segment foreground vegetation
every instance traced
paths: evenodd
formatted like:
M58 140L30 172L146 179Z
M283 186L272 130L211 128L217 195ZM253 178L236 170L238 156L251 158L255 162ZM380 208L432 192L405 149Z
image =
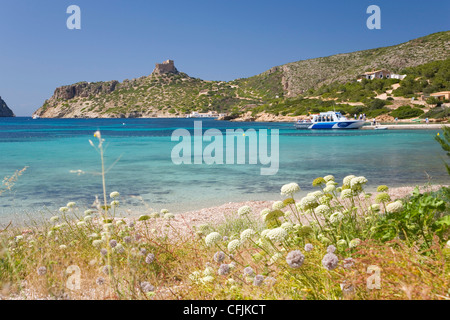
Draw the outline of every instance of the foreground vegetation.
M312 185L318 189L299 199L300 186L292 182L281 187L281 200L257 214L248 206L243 207L221 224L205 224L180 228L174 224L176 217L166 210L150 213L133 220L120 217L120 192L107 193L103 187L103 204L99 204L95 210L81 210L73 201L61 208L58 214L45 221L31 221L23 227L5 227L0 234L0 289L3 298L100 299L444 299L450 299L450 189L444 186L437 191L419 192L418 187L409 197L392 201L386 185L379 186L374 194L367 193L364 188L368 181L365 177L349 175L340 183L331 175L314 179ZM98 144L90 143L99 151L102 161L102 180L104 188L103 140L97 131ZM5 179L9 189L23 171ZM436 139L444 146L448 146L448 134Z

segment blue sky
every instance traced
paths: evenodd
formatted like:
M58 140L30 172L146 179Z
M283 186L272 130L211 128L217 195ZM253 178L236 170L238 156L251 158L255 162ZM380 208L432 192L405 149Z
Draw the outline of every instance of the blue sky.
M397 44L435 32L450 30L450 0L411 1L403 0L319 0L311 1L289 0L220 0L166 0L162 1L146 0L0 0L0 95L18 116L29 116L51 96L56 87L81 81L124 80L151 74L155 63L173 58L178 69L192 76L208 80L231 80L258 74L274 66L300 60ZM81 8L81 30L70 30L66 28L67 7L74 4ZM374 4L381 8L381 30L370 30L366 27L367 7Z

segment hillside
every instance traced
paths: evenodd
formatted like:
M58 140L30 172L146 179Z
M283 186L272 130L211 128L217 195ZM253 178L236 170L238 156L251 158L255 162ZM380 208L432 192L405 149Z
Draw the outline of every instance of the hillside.
M13 112L7 105L5 101L0 97L0 117L15 117L14 113Z
M295 62L276 67L253 77L226 82L220 81L207 81L191 77L175 68L173 61L169 60L161 64L157 64L151 75L121 82L115 81L93 83L83 82L57 88L52 96L34 113L42 117L135 117L182 116L193 111L205 112L210 110L238 115L250 111L266 112L265 107L271 104L273 100L297 98L326 85L354 81L358 75L372 69L388 69L395 73L433 61L446 59L450 54L450 30L420 38L398 45Z

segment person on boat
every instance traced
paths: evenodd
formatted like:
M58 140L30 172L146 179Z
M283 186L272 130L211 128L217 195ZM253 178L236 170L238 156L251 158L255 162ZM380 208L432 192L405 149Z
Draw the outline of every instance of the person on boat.
M377 119L373 118L373 126L376 126L376 120Z
M357 118L357 114L354 114L354 118L356 121Z

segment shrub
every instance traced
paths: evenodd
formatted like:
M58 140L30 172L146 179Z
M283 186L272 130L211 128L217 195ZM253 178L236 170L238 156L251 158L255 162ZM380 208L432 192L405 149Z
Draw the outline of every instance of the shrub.
M391 112L390 115L395 118L403 119L407 119L417 117L425 113L424 112L424 111L418 108L415 108L408 105L404 105Z

